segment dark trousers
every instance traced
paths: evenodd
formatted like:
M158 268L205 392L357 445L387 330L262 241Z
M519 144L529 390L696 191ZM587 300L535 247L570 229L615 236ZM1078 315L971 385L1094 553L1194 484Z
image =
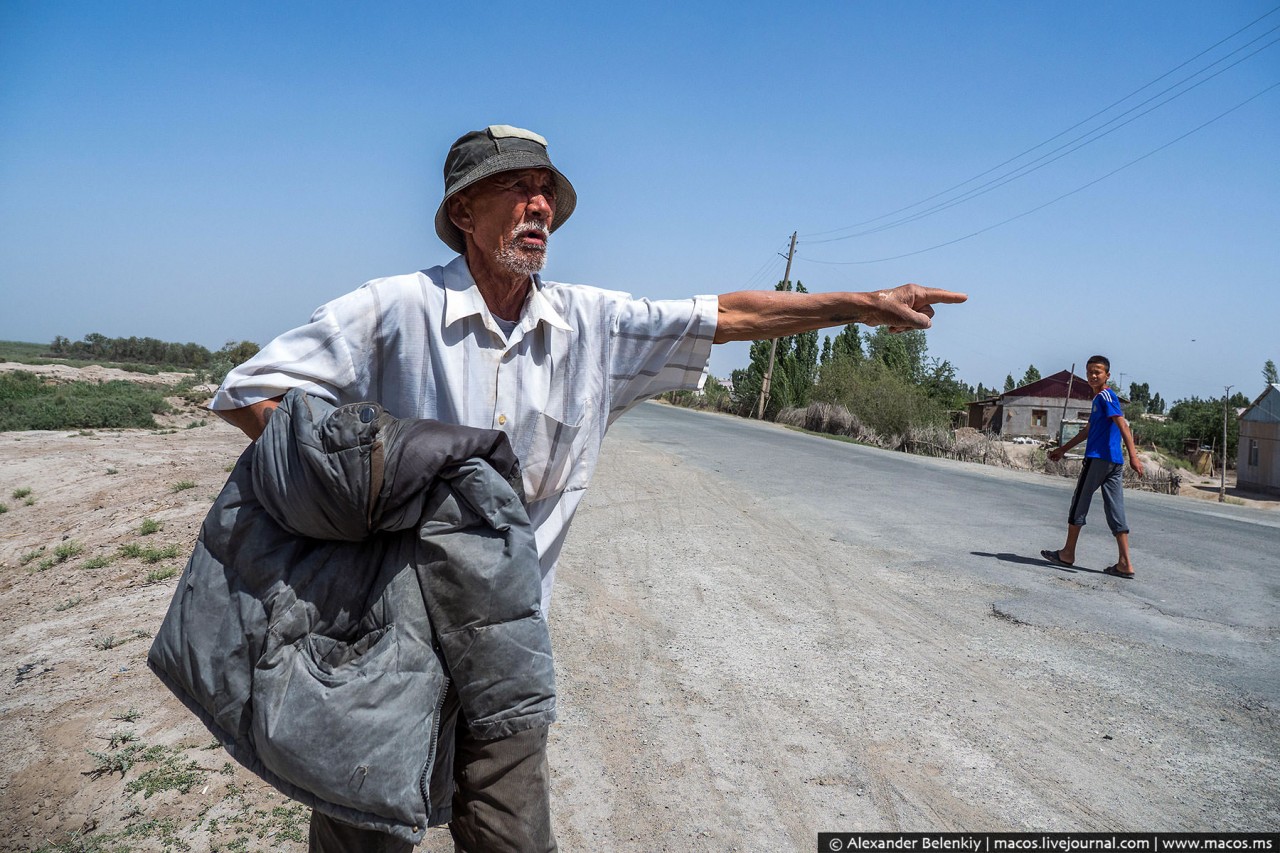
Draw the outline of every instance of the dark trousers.
M549 798L550 783L546 752L548 728L540 727L495 740L481 741L470 735L458 705L456 691L449 690L442 712L442 741L446 732L455 732L450 742L439 744L439 761L448 761L450 751L453 755L452 816L448 824L457 851L461 853L554 853L557 847L551 825ZM310 828L310 853L410 853L414 846L386 833L356 828L313 810ZM438 791L447 794L448 780L432 774L433 801Z

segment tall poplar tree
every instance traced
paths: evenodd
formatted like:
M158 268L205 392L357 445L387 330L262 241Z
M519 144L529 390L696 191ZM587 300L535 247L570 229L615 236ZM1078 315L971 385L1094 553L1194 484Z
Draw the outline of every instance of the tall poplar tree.
M807 405L817 373L819 351L818 342L817 330L794 335L777 338L770 389L765 413L766 419L771 419L784 408ZM747 368L733 373L735 407L740 414L749 415L757 412L760 392L769 364L771 341L753 341L750 350L750 362ZM779 281L775 287L777 291L793 291L791 281ZM794 292L808 292L798 280L794 285Z

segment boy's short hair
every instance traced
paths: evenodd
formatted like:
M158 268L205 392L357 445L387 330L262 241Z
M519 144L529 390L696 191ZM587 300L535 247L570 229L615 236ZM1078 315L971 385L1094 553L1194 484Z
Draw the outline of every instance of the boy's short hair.
M1087 360L1086 365L1097 363L1102 364L1108 373L1110 372L1110 362L1108 358L1102 355L1093 355Z

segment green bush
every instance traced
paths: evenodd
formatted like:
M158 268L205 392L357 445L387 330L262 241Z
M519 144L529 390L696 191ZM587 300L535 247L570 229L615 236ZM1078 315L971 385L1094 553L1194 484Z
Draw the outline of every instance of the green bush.
M99 384L86 382L48 384L24 370L0 375L0 431L126 428L155 428L154 415L171 411L162 393L154 388L119 380Z
M850 359L832 359L821 368L820 377L811 394L811 400L843 406L865 426L884 437L905 435L909 427L944 426L948 424L946 408L923 389L877 361L856 362Z
M701 392L689 390L681 390L666 392L659 395L659 399L681 407L725 412L732 410L732 402L727 387L714 377L709 375Z

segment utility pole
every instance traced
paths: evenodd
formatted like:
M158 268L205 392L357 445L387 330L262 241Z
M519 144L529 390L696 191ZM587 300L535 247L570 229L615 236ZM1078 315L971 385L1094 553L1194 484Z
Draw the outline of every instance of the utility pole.
M777 344L777 337L771 340L769 363L767 370L763 378L759 401L758 419L763 419L766 406L769 396ZM789 282L789 275L794 254L797 236L797 232L792 233L787 258L787 262L784 274L784 282Z
M1225 475L1227 463L1227 416L1229 404L1229 393L1233 385L1227 385L1224 389L1223 430L1222 463L1222 467L1220 477L1220 482L1219 503L1225 502Z
M1070 402L1074 377L1074 371L1076 367L1076 363L1072 363L1067 389L1066 397L1063 404L1062 414L1060 420L1058 435L1058 446L1060 447L1065 443L1063 439L1064 427L1068 406Z

